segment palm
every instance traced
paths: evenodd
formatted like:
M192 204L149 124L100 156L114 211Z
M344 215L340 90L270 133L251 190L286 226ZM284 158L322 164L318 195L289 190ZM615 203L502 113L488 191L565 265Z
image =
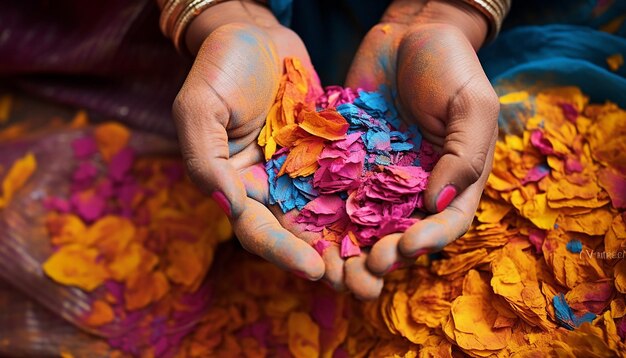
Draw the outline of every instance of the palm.
M347 86L364 88L374 90L383 83L397 90L398 96L396 104L404 120L418 124L425 138L441 151L442 158L433 170L425 195L425 206L435 214L420 221L401 235L395 234L381 239L372 249L367 263L370 270L376 274L385 274L394 263L410 261L399 254L411 257L420 252L438 250L464 233L470 225L491 166L491 158L496 137L497 99L483 72L474 50L465 35L454 26L440 24L428 25L387 24L374 27L363 41L347 77ZM460 189L460 193L447 209L440 209L437 199L439 191L451 182ZM472 140L468 133L474 134Z
M235 233L244 248L269 260L284 268L301 273L311 279L320 278L324 272L324 264L318 253L307 243L299 239L288 230L286 216L278 211L271 212L267 206L268 186L263 164L263 158L257 139L268 112L275 98L282 73L282 64L285 56L298 56L306 66L312 67L304 46L299 38L291 31L282 27L260 28L253 25L232 24L219 27L206 39L198 53L193 67L174 105L174 115L177 120L181 149L192 179L209 193L219 190L228 198L232 214L232 222Z

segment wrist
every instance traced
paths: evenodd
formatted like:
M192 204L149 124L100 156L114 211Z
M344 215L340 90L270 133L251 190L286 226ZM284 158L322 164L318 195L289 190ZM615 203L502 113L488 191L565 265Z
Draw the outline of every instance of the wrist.
M270 10L266 7L254 1L225 1L209 8L197 15L189 25L185 35L185 44L190 53L195 56L205 39L214 31L220 27L228 24L239 23L264 27L278 26L278 22Z
M489 21L482 13L475 8L463 2L457 0L453 1L443 0L431 0L425 5L423 13L424 21L432 23L442 23L456 27L465 35L476 51L486 42L489 31Z
M479 10L459 0L425 0L417 1L395 0L389 7L382 18L382 22L400 23L411 26L430 25L441 25L453 27L459 30L464 34L475 50L478 50L486 40L489 30L489 21Z

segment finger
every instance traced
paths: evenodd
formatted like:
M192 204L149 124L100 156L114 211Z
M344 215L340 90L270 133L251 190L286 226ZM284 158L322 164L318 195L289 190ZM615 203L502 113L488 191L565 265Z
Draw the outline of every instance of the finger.
M318 253L306 242L298 238L281 226L275 216L262 204L253 199L248 198L245 204L246 208L238 218L232 222L235 234L245 249L285 269L310 280L319 280L324 274L324 262Z
M337 291L342 291L345 289L344 278L344 259L341 258L339 245L333 244L324 249L321 255L325 265L325 273L322 279L326 283L332 288ZM279 223L297 237L310 245L322 239L322 233L307 231L304 225L297 223L296 219L299 214L298 210L292 210L286 213L282 213L281 209L277 206L272 206L270 209L278 219Z
M402 236L402 233L393 233L383 237L372 246L367 261L367 267L374 275L383 276L399 268L400 268L412 265L416 261L413 259L408 259L399 253L398 248L399 241ZM417 212L410 217L421 221L425 216L422 212Z
M382 276L393 271L398 268L407 266L413 263L414 260L406 258L399 253L398 248L398 244L403 234L401 233L396 233L385 236L373 245L368 256L367 262L367 266L371 273L378 276Z
M473 48L463 33L449 28L441 29L434 25L405 37L400 48L398 65L399 93L403 102L425 131L443 138L442 155L431 174L424 198L426 208L431 212L441 212L457 196L479 179L485 168L486 158L491 146L492 135L497 127L497 120L499 109L499 101L480 64Z
M204 192L212 196L229 217L236 218L242 213L246 197L244 185L238 178L238 174L234 167L228 162L229 156L228 136L226 128L230 116L230 112L220 96L213 88L205 83L199 82L191 74L176 98L173 108L173 115L177 128L181 151L189 175L193 182Z
M384 282L382 278L375 276L367 270L366 263L368 256L366 252L362 252L359 256L350 257L345 262L344 267L345 283L347 288L360 300L372 300L377 298L380 294L382 290Z
M325 249L322 255L325 265L325 273L323 279L323 281L336 291L342 291L346 290L344 276L344 267L345 261L341 258L339 245L333 244Z
M459 94L452 105L441 157L431 173L424 196L426 208L432 212L440 212L446 208L455 197L477 181L482 175L486 168L487 158L489 152L495 143L494 138L497 131L498 102L495 96L496 105L492 103L493 98L485 97L476 91L493 91L486 78L482 79L476 83L467 85Z
M211 195L229 217L238 218L244 207L246 198L245 187L239 178L236 170L229 162L228 136L225 125L228 121L229 112L221 99L213 89L206 87L185 87L179 94L175 103L173 113L177 128L182 155L189 175L193 182L204 192Z
M401 255L408 258L415 258L426 253L439 251L448 244L465 234L469 228L472 222L481 197L484 186L489 176L492 164L494 152L493 146L487 154L487 168L481 176L478 181L471 185L459 196L453 200L449 206L439 213L426 217L411 227L403 234L398 243L398 248ZM495 136L492 141L495 143Z

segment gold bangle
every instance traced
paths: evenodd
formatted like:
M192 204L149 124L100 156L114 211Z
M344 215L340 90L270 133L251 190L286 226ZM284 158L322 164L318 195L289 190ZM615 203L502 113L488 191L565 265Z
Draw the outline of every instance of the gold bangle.
M172 39L172 30L176 22L183 10L187 5L189 1L187 0L167 0L163 6L161 13L159 25L163 34Z
M210 7L228 0L157 0L162 10L160 18L160 27L165 36L170 38L179 52L187 52L184 39L187 29L192 20L202 12Z
M491 41L496 37L500 30L503 21L511 7L511 0L461 0L465 3L468 4L476 9L486 16L489 22L489 30L487 38L487 42Z

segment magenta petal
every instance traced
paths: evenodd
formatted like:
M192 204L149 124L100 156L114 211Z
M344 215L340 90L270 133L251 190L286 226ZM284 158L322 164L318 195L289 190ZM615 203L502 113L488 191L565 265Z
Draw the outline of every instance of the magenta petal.
M550 169L547 165L543 164L541 164L536 166L529 171L528 172L522 181L522 184L526 184L532 182L536 182L540 180L546 176L550 173Z
M349 235L345 235L341 243L341 256L342 258L346 258L360 255L361 251L359 246L354 243L353 242L350 238Z
M329 241L322 239L318 240L313 244L314 249L320 254L321 257L323 255L326 249L332 245Z
M57 211L61 213L67 213L71 211L70 203L66 200L62 198L56 197L49 197L45 199L43 203L44 207L48 210L52 210Z
M123 181L124 177L129 173L134 161L135 156L134 151L130 148L124 148L115 155L112 158L109 164L109 177L114 181L118 182Z
M577 110L572 104L568 103L561 103L560 106L565 117L568 120L572 123L575 123L577 119L579 114Z
M345 204L339 196L335 195L322 195L307 203L296 218L296 222L304 224L307 231L321 232L325 226L328 226L340 220L345 217Z
M80 138L74 140L71 144L75 159L87 159L97 152L97 145L93 137L84 137Z
M88 186L93 180L97 176L98 172L97 168L90 162L81 162L73 174L72 179L75 182L86 183Z
M544 231L539 229L532 229L532 227L529 231L529 235L528 239L533 245L537 253L543 252L542 251L542 249L543 243L547 235L548 234Z
M337 312L338 310L335 297L334 295L316 295L312 301L311 316L320 327L326 330L332 330L334 326L336 316L341 314L341 312Z
M97 195L91 194L87 194L78 192L71 195L70 201L76 212L81 218L87 222L92 222L101 217L104 213L106 204L105 199Z
M599 171L599 183L601 187L607 191L612 202L613 207L617 208L622 209L626 208L626 176L623 176L613 169L606 168Z
M349 135L344 139L332 143L323 150L318 160L320 167L315 173L313 180L313 185L321 194L330 194L355 189L359 186L365 158L365 148L360 138L360 133L356 132Z
M530 140L532 145L540 151L544 155L549 155L554 153L553 147L551 143L548 139L544 137L543 133L539 130L534 130L531 134Z
M567 174L578 173L582 172L583 168L583 166L581 162L576 158L572 157L568 157L565 161L565 171Z

